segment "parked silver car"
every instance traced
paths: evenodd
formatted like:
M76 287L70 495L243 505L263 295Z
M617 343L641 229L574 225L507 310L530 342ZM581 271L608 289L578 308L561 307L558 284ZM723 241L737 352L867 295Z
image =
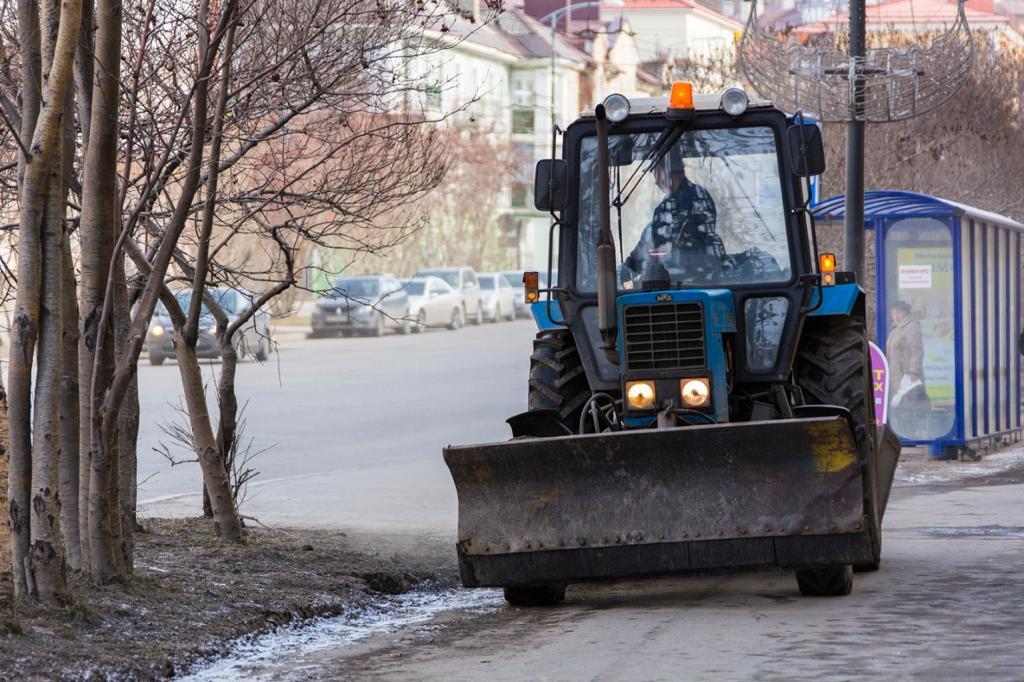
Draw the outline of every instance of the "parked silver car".
M513 288L514 298L514 307L516 317L530 317L531 315L529 307L525 300L525 292L523 282L523 271L508 271L503 273Z
M446 327L453 330L461 327L464 323L462 300L461 294L453 289L442 279L430 276L413 278L402 283L409 297L410 315L415 321L414 332L420 332L430 327Z
M413 318L410 314L408 295L397 278L392 275L369 275L363 276L342 277L335 280L333 288L325 298L317 303L312 315L310 337L320 337L340 334L347 337L356 334L381 336L386 329L393 329L402 334L410 333L413 328Z
M268 358L271 350L269 331L269 315L265 310L258 310L233 336L233 346L240 357L250 357L262 362ZM175 357L174 335L169 313L162 303L158 303L148 331L145 345L151 365L162 365L166 359ZM249 292L233 289L218 288L206 290L225 314L230 324L253 305L253 297ZM215 334L217 329L215 320L204 303L200 315L200 327L196 350L199 358L216 358L221 355ZM176 298L183 311L187 312L191 299L191 290L177 292Z
M472 268L466 266L454 268L428 269L419 269L413 277L421 277L434 276L443 280L462 296L463 318L472 322L477 325L482 324L484 315L481 291L476 274Z
M485 318L493 322L504 320L512 321L516 316L515 303L515 289L503 273L483 273L478 275L478 279L482 294L483 309Z

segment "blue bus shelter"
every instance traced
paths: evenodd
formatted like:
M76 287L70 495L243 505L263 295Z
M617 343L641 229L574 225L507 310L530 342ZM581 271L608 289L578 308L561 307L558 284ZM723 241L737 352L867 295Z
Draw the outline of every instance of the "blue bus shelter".
M871 231L868 265L873 259L875 338L887 354L890 370L888 423L907 445L930 445L934 457L976 453L1020 438L1022 423L1021 379L1022 327L1022 224L1005 217L948 200L904 191L867 191L865 199L865 229ZM844 221L844 196L837 196L818 203L813 210L819 224Z

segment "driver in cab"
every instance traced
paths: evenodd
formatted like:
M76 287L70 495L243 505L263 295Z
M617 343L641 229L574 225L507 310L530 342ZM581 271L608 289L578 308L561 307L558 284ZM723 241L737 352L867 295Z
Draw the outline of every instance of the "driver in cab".
M674 280L680 273L685 281L705 281L717 279L726 265L727 256L722 240L716 232L717 211L713 199L705 188L693 182L687 177L682 160L677 154L670 154L654 168L655 183L667 195L654 210L652 221L645 229L639 241L623 264L633 272L641 275L649 262L660 262L673 271Z

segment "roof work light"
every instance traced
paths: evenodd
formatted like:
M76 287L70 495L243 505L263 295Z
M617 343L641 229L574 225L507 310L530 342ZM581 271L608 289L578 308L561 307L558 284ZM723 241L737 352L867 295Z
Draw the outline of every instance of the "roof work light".
M737 116L741 115L747 110L749 103L749 98L745 92L739 88L730 88L721 96L721 108L728 114L732 116Z
M603 102L607 119L613 123L618 123L624 120L628 117L630 110L630 104L628 98L621 94L616 93L608 96Z

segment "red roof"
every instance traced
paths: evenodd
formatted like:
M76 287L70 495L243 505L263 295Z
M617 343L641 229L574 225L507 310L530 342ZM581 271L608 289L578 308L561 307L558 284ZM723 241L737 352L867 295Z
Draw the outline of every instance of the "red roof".
M609 12L652 9L659 10L689 10L712 17L722 22L733 25L737 28L742 28L742 23L734 19L709 8L699 3L688 0L621 0L620 4L602 4L600 10Z
M866 10L866 25L880 26L908 24L925 26L950 25L957 19L957 3L944 0L890 0L876 5L869 5ZM976 0L965 3L965 14L969 25L978 24L1008 24L1013 21L1012 17L1004 16L980 8L991 7L992 3L986 0ZM848 13L839 13L819 22L806 25L807 32L827 30L827 25L844 24L848 21Z

